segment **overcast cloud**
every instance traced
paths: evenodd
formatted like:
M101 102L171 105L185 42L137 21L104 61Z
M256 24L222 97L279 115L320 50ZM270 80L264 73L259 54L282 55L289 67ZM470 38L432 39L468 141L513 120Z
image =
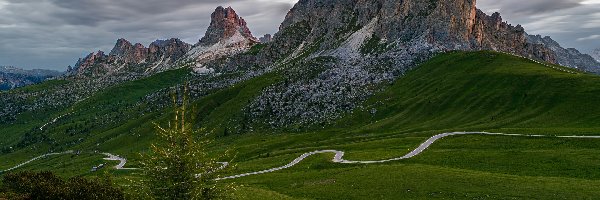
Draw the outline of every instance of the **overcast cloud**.
M62 70L90 52L98 50L109 52L118 38L125 38L134 43L138 42L147 45L156 39L179 38L189 43L196 43L203 34L210 22L210 14L219 5L232 6L248 23L255 36L276 32L285 15L297 0L112 0L0 0L0 65L10 65L28 68L44 68ZM530 34L550 35L566 47L575 47L585 52L600 47L600 0L478 0L479 7L489 13L500 11L505 20L513 24L522 24Z

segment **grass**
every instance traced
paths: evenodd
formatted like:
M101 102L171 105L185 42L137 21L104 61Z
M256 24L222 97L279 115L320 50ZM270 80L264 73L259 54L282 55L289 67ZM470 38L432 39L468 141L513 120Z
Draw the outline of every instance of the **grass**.
M364 104L367 109L359 110L339 121L337 126L311 133L263 135L248 135L223 141L223 144L235 146L238 150L237 169L240 173L254 171L284 165L302 153L322 149L333 149L347 151L346 158L353 160L369 160L384 159L402 156L432 135L448 131L465 130L557 135L599 135L600 107L595 102L600 96L600 77L583 73L571 74L548 68L530 61L498 53L484 52L456 52L438 56L414 70ZM454 138L443 139L423 154L413 159L391 163L372 165L347 165L330 163L331 155L318 155L294 167L274 173L247 177L235 181L252 187L267 188L278 193L293 197L316 199L405 199L426 198L475 199L479 198L520 199L592 199L599 194L590 188L598 187L599 144L597 140L574 139L479 136L463 136ZM372 107L378 111L375 115L368 113Z
M341 122L339 127L360 126L357 131L376 132L403 129L418 131L442 129L477 130L493 129L492 130L506 129L530 131L535 128L537 133L552 129L555 134L565 133L570 134L574 130L598 130L600 115L600 107L594 101L600 97L600 77L581 73L575 75L548 68L527 60L497 53L485 52L469 53L458 52L438 56L414 70L396 82L388 89L372 98L364 107L377 109L375 116L369 113L370 109L359 110ZM363 127L367 119L371 124Z
M593 188L600 186L600 182L588 180L568 178L518 176L492 173L482 171L458 169L428 165L398 163L382 165L365 165L342 168L324 167L322 163L326 163L326 157L316 157L289 170L258 176L243 178L236 181L262 188L269 188L269 190L295 198L322 199L591 199L596 198L599 192Z
M266 87L280 82L282 77L275 73L265 75L213 93L194 103L198 127L205 127L217 136L211 147L215 153L232 148L236 153L228 175L261 170L285 165L301 154L315 150L332 149L346 151L345 158L351 160L373 160L400 157L413 149L432 135L452 131L479 131L555 135L600 135L600 103L600 77L583 73L574 74L566 73L523 59L492 52L454 52L440 55L421 65L364 103L362 109L358 109L331 126L298 133L288 133L277 130L255 130L244 134L244 120L243 108ZM241 199L485 199L593 199L599 195L597 189L600 185L600 141L583 139L510 137L506 136L473 136L450 137L440 140L422 154L412 159L381 164L366 165L336 164L329 162L333 155L329 154L312 156L295 167L272 173L231 180L242 186L238 192ZM76 147L98 149L130 157L129 167L136 166L136 153L144 151L153 140L153 122L161 122L170 115L168 110L136 118L95 131L91 138ZM146 83L132 83L100 94L81 104L79 108L91 107L99 112L112 111L94 107L114 98L109 94L118 94L119 101L134 102L145 93L170 84L144 89ZM81 159L86 171L99 159L92 157ZM126 172L113 172L125 186L124 179L136 176ZM0 159L21 157L32 152L23 150L20 154L2 155ZM30 169L52 166L51 160L45 160L39 165L32 165ZM93 116L75 115L82 120ZM127 93L140 87L141 92ZM65 175L86 174L82 171ZM172 84L179 80L170 78Z
M96 144L129 132L133 128L149 121L148 117L137 117L125 118L129 116L134 116L137 109L142 109L144 104L137 107L133 106L147 94L182 83L189 72L189 69L179 69L159 74L143 79L125 83L107 89L65 110L37 113L24 113L19 116L19 122L9 125L1 125L0 130L5 133L2 145L13 145L18 141L27 140L26 133L33 133L29 135L46 135L53 141L34 145L19 150L12 154L19 155L26 151L28 155L43 154L51 147L59 151L70 149L84 149L97 150ZM29 160L24 156L14 156L10 154L2 156L9 158L14 158L10 162L0 163L0 167L5 168L21 161ZM72 113L47 127L44 131L40 131L39 127L56 117L68 113ZM97 118L109 115L114 119L114 123L104 123L100 125ZM55 83L45 83L31 87L37 88L41 87L46 88L51 87ZM24 87L23 90L33 90L29 87ZM121 122L131 125L126 128ZM131 126L132 122L137 124Z

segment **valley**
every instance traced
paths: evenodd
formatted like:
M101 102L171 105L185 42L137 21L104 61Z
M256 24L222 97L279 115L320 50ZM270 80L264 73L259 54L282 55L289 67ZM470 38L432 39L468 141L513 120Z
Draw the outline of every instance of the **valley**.
M589 105L599 93L589 92L586 88L594 90L596 84L600 84L596 76L583 73L573 74L545 66L529 60L504 54L489 52L450 53L436 57L422 65L364 103L365 108L357 110L353 113L324 128L313 128L298 132L281 129L277 132L256 130L250 133L217 138L211 148L216 152L233 147L237 153L230 167L223 171L224 178L228 174L239 174L284 166L302 154L327 149L335 149L346 153L343 158L334 155L336 151L322 152L326 155L315 155L279 171L231 180L246 185L251 192L263 191L265 195L285 196L310 195L291 188L276 187L276 195L264 184L267 179L276 182L302 174L311 175L298 180L325 182L339 172L350 170L354 173L364 173L382 168L388 170L421 168L436 176L448 178L473 174L465 178L490 184L494 181L507 180L523 181L535 179L544 183L528 190L537 196L536 190L554 190L554 184L571 184L575 182L592 186L596 176L593 163L597 141L587 138L569 138L573 135L595 138L599 128L595 126L597 118ZM138 149L143 149L152 139L152 128L145 122L126 120L123 125L137 131L127 134L120 134L111 129L99 134L112 139L97 147L88 142L78 145L75 149L93 150L97 149L125 156L129 160L126 167L137 168ZM207 116L203 122L218 127L224 119L236 115L230 112L226 113L220 111L233 106L258 88L265 79L261 77L239 84L239 90L224 89L199 100L196 105L225 102L201 114ZM407 155L429 138L443 132L466 130L510 133L540 136L533 137L491 135L487 136L478 134L441 138L420 154L410 159L378 164L362 164L348 165L331 162L331 157L347 160L384 160ZM67 168L83 168L75 170L66 170L65 176L79 175L94 176L89 170L92 163L104 163L102 155L81 158L84 162ZM41 169L66 163L65 157L56 157L36 161L30 165L25 165L22 169ZM334 180L355 182L374 188L380 182L364 182L347 175ZM472 194L507 194L492 188L479 188ZM473 85L473 81L484 81L488 90L470 90L465 88ZM31 149L6 155L1 160L12 160L20 154L33 154ZM107 169L119 177L136 176L134 172ZM455 188L446 197L471 193ZM444 100L445 106L431 107L431 100ZM435 81L451 81L453 84L438 84L445 87L441 93ZM429 73L428 79L423 79L418 73ZM572 181L556 182L551 180L564 178ZM468 76L489 77L485 79L473 79ZM125 146L123 141L136 141ZM355 195L368 195L357 190ZM567 95L574 99L568 99L557 95ZM552 90L547 90L546 85L553 85ZM540 167L544 168L544 174L539 174ZM367 194L385 194L371 191ZM440 175L445 171L453 175ZM373 115L371 108L379 111ZM571 191L576 191L571 187L564 187ZM546 100L553 103L538 103ZM415 105L408 108L400 105ZM117 161L108 166L117 166Z
M30 175L26 173L48 171L66 184L75 177L98 181L98 188L106 186L122 192L122 199L145 199L175 191L174 200L193 194L208 199L225 198L209 195L212 189L228 188L228 198L241 199L593 199L600 195L600 117L600 63L591 56L572 48L565 48L550 37L529 34L524 27L505 22L499 13L488 14L477 8L476 1L430 0L401 1L379 0L300 0L290 9L274 35L268 34L257 39L250 30L252 25L231 7L218 6L212 13L205 33L195 44L176 38L154 40L147 47L120 37L109 54L99 49L80 59L64 73L38 83L0 92L0 179L20 173L24 176L50 179L48 174ZM21 192L8 186L11 180L5 180L0 186L0 200ZM211 185L199 193L185 182Z

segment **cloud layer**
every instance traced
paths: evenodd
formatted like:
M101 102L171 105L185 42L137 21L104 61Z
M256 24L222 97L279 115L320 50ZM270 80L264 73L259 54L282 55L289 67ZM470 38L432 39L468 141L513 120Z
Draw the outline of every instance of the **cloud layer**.
M230 0L225 3L221 0L8 0L0 0L0 65L11 65L29 68L44 68L62 70L74 63L76 59L96 50L110 51L116 40L123 37L134 43L138 42L146 45L155 40L174 37L180 38L189 43L196 43L208 26L211 12L219 5L231 6L248 21L250 27L256 36L276 32L285 15L297 0ZM600 47L600 40L597 36L600 31L600 14L595 12L600 10L600 0L478 0L479 7L486 12L500 11L505 19L514 24L523 24L529 33L550 35L566 46L579 48L585 51Z
M204 33L210 22L210 15L218 5L231 6L248 21L254 34L258 36L268 33L274 33L287 12L293 5L293 2L286 0L279 1L265 0L229 0L226 4L221 0L78 0L0 0L0 65L12 65L27 68L44 68L62 70L90 52L98 50L110 51L115 41L119 38L126 38L132 42L138 42L146 45L158 39L173 38L180 38L189 43L196 43Z
M533 34L548 35L559 42L563 47L574 47L586 53L600 47L600 12L600 0L478 0L478 7L487 13L500 12L506 21L515 24L522 24L528 33Z

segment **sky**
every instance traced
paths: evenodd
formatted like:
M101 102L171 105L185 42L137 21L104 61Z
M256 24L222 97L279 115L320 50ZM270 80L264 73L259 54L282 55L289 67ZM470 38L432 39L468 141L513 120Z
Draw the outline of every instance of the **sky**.
M125 38L134 43L141 43L146 46L158 39L179 38L193 45L202 37L210 22L210 15L218 5L232 6L247 22L254 35L258 37L267 33L275 33L287 12L297 0L122 0L0 0L0 64L20 67L28 69L37 68L52 69L64 71L68 65L74 65L77 59L97 50L109 52L118 38ZM600 0L478 0L478 7L487 13L501 12L504 20L512 24L522 24L528 33L533 34L549 35L566 47L575 47L587 53L596 48L600 48L600 11Z

